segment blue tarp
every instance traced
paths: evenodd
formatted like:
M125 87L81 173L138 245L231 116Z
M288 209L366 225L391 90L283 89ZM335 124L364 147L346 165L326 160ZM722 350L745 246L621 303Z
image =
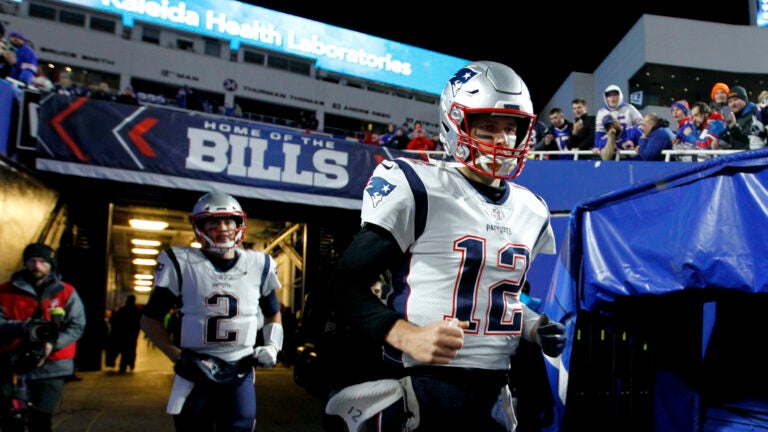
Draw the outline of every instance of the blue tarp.
M562 430L575 326L578 311L602 312L605 306L621 297L664 294L686 290L725 289L748 293L768 293L768 155L768 148L716 158L654 180L623 189L577 205L570 215L567 238L562 244L553 279L540 311L565 324L569 341L561 357L555 360L549 359L550 382L557 400L557 420L548 430Z

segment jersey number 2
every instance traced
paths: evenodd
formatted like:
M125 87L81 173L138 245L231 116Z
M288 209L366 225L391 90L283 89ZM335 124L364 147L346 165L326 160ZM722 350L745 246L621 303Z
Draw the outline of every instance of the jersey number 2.
M207 298L207 305L214 306L220 307L223 302L226 306L225 313L208 317L206 320L206 342L234 342L237 340L238 330L226 331L223 336L218 335L223 325L222 321L226 321L230 320L238 315L238 303L237 298L228 294L218 293Z

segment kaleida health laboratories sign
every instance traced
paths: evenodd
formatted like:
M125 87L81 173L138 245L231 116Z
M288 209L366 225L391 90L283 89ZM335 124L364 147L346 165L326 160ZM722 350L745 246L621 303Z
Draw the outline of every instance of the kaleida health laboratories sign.
M184 1L162 0L61 0L68 3L120 15L124 26L132 27L136 20L216 38L228 40L232 49L236 50L243 44L315 59L317 68L437 95L441 93L445 82L469 61L447 55L271 10L230 0L192 0Z

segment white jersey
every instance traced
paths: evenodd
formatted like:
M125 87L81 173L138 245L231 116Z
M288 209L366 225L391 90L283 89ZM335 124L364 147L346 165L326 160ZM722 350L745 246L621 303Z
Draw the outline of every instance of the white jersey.
M509 355L515 352L522 334L536 316L523 317L523 307L519 297L529 266L538 253L555 254L555 243L547 206L541 198L525 188L509 183L506 195L495 204L479 193L457 169L440 167L420 161L401 158L394 161L384 161L375 170L365 189L361 216L363 223L372 223L390 231L402 250L410 255L407 263L394 275L393 290L387 303L414 324L421 325L452 318L470 322L470 328L464 330L464 346L449 366L490 369L509 369ZM414 358L403 354L404 366L416 365Z
M276 263L270 255L257 251L238 249L239 257L234 267L225 272L218 271L201 250L190 247L172 247L176 260L172 260L166 249L159 255L157 269L155 273L155 285L166 287L175 295L181 295L182 305L180 310L183 315L180 346L215 356L227 361L235 361L253 353L262 312L259 305L260 298L281 287L276 270Z

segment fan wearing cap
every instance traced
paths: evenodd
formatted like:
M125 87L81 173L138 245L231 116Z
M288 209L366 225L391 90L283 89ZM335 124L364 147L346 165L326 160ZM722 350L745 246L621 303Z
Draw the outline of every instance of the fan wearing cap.
M28 40L21 32L11 32L8 36L8 41L11 45L5 49L2 54L3 60L9 67L7 77L23 82L25 84L29 84L36 75L38 67L38 61L37 56L33 49L28 45Z
M86 323L85 311L81 300L73 285L63 282L57 270L53 249L42 243L31 243L23 251L23 269L14 273L9 281L0 285L0 332L3 336L0 346L0 381L3 391L0 395L0 405L5 409L10 407L5 391L13 388L14 377L25 380L32 408L28 411L27 428L30 432L52 430L52 415L62 395L65 379L75 373L74 359L76 352L76 342L82 337ZM4 422L11 419L2 411L0 420L0 430L14 430Z
M710 95L711 99L709 104L711 111L718 112L726 119L730 111L727 100L730 92L730 88L726 83L718 82L713 85Z
M611 160L615 159L617 150L620 151L624 150L628 151L635 150L643 133L639 126L632 126L626 127L609 113L602 118L602 125L605 133L599 142L593 150L593 154L600 156L602 160Z
M757 106L753 103L749 101L747 90L741 86L734 86L728 95L728 105L731 111L729 115L726 119L728 130L730 149L756 149L765 147L766 143L766 133L762 123L756 121L755 116L757 113Z
M688 101L684 99L672 103L671 112L673 118L677 123L677 127L673 141L673 145L683 148L694 148L697 138L696 128L690 115L690 107Z

